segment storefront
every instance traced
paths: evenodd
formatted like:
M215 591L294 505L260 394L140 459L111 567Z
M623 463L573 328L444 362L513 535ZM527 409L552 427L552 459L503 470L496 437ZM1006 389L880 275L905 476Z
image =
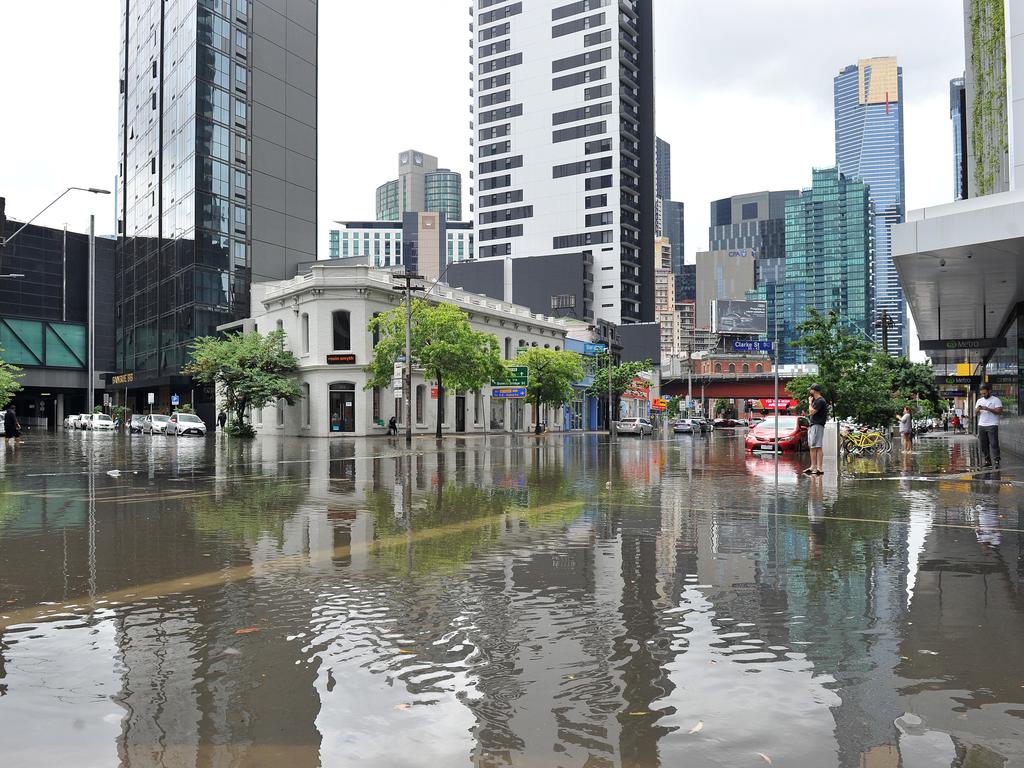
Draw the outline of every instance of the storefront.
M332 434L337 433L354 433L356 429L356 421L355 412L356 408L355 385L350 383L334 383L329 385L328 389L330 421L329 430Z

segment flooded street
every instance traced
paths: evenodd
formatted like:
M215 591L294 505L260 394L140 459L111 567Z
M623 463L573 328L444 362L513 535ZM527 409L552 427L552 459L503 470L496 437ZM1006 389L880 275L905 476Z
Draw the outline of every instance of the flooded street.
M856 461L815 480L799 475L807 457L759 458L744 454L741 433L659 439L573 435L416 439L411 455L400 440L258 440L251 443L85 433L36 437L2 455L0 478L0 743L8 766L513 766L519 767L790 766L881 768L1024 766L1023 465L1008 459L1003 473L970 474L974 444L969 438L923 440L911 462Z

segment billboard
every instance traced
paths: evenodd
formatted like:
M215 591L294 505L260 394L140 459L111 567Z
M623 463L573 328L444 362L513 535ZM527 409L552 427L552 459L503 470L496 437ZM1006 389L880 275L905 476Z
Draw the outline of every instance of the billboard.
M767 303L760 301L716 300L712 302L712 330L717 333L728 334L763 335L767 333Z

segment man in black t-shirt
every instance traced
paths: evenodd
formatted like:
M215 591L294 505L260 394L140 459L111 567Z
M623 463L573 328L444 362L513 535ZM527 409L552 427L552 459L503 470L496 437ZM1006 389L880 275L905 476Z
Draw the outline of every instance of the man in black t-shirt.
M821 386L816 384L809 389L809 404L810 426L808 432L808 443L810 451L811 464L804 474L815 475L823 475L823 439L828 409L826 400L823 396Z

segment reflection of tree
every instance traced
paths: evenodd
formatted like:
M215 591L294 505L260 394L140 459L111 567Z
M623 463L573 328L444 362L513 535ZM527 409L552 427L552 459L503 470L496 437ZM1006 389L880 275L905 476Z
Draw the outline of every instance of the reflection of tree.
M195 530L202 534L216 534L240 541L249 542L255 541L265 534L272 534L280 544L283 540L283 528L285 521L293 515L298 504L306 495L308 484L305 480L287 481L279 478L260 476L245 476L232 480L223 493L195 500L191 505Z

